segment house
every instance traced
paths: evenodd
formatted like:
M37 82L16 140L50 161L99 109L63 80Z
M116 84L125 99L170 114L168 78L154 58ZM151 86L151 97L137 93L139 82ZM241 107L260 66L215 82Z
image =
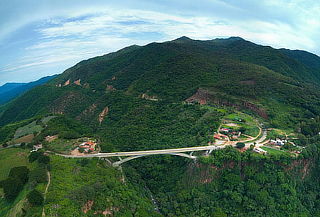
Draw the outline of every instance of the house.
M80 148L82 149L84 153L93 152L95 149L96 143L92 141L86 141L88 142L84 142L80 144L78 148L80 149Z
M220 135L216 134L214 134L214 139L220 139L218 140L222 139Z
M282 146L289 141L285 140L282 140L277 138L276 140L270 140L270 143L274 145L281 146Z
M255 152L261 154L267 154L267 151L264 150L258 147L257 147L252 150Z
M225 133L229 133L230 131L230 129L226 128L222 128L221 127L220 132Z
M29 152L34 152L38 151L38 150L43 148L42 144L37 144L39 145L34 145L32 150Z

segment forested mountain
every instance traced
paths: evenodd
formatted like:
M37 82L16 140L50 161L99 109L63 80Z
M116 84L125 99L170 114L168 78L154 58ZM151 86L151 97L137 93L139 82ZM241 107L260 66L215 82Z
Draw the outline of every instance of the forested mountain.
M45 77L33 82L27 83L7 83L0 87L0 105L5 103L11 100L29 90L33 88L34 87L41 85L49 81L55 77L57 76L55 75L53 76L49 76Z
M320 57L307 52L287 50L258 45L238 37L201 41L183 37L162 43L152 43L145 46L131 46L110 54L82 61L45 84L34 88L7 104L0 112L0 142L6 146L28 139L27 148L41 143L45 151L30 155L33 161L23 164L32 170L43 166L42 157L49 155L52 163L43 167L47 170L51 168L52 178L46 201L26 212L26 216L41 212L42 208L50 216L204 216L273 216L320 216L320 179L319 175L320 155L320 116ZM269 149L270 155L260 155L253 152L254 142L245 152L232 147L213 152L209 157L198 154L197 161L171 156L161 156L141 158L126 163L120 171L111 168L107 161L63 158L52 153L70 153L78 142L86 138L94 138L98 143L100 152L131 151L212 145L214 133L224 124L231 124L227 121L236 120L240 127L251 121L257 127L251 131L265 131L268 139L281 137L295 141L279 150ZM32 183L35 175L30 178L20 196L32 189L43 191L44 185ZM11 207L15 210L22 206L18 198L8 204L0 200L0 207ZM25 150L20 150L19 154L9 153L23 158ZM0 185L8 184L7 180L16 178L10 176ZM254 135L245 135L254 140ZM28 203L23 207L31 207Z
M25 83L7 83L3 85L0 87L0 94L4 93L20 86L25 85Z
M249 102L266 111L272 121L276 123L278 119L286 119L286 113L302 118L310 117L319 113L319 73L317 69L318 57L314 56L312 67L308 65L304 58L298 58L295 51L278 50L268 47L257 45L239 38L219 39L207 41L197 41L183 37L173 41L162 43L152 43L143 47L135 46L129 47L114 53L80 62L46 85L36 88L11 104L6 111L0 118L0 125L32 117L33 115L48 112L60 112L77 116L95 103L98 107L104 107L108 105L100 98L109 94L122 93L136 97L143 95L149 97L153 97L164 102L181 102L196 93L199 88L207 90L214 99L235 103L240 100ZM273 112L273 107L280 107L285 104L289 106L284 107L285 112ZM32 99L33 103L24 103ZM79 99L83 103L76 103Z

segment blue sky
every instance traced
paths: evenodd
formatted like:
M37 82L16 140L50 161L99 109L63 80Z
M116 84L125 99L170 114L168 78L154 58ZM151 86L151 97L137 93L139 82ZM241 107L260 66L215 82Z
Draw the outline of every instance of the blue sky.
M154 41L160 42L174 39L184 35L194 39L209 39L233 36L239 36L256 43L272 46L276 48L302 49L320 55L320 2L316 0L208 0L117 0L0 0L0 85L9 82L27 82L49 75L60 73L83 59L105 54L133 44L144 45Z

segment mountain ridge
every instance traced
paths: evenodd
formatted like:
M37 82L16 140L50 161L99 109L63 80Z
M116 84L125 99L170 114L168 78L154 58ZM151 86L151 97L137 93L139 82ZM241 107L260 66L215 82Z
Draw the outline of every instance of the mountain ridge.
M267 112L269 117L274 117L278 118L279 114L270 107L270 101L284 109L283 115L288 116L288 110L299 119L310 117L320 113L320 105L316 99L320 99L320 73L313 67L307 67L307 62L298 57L293 58L284 53L291 53L296 51L285 51L265 46L261 46L237 37L232 37L228 39L217 39L203 41L182 37L175 40L162 43L153 43L143 46L130 46L112 53L82 61L65 71L42 87L37 88L26 95L19 98L5 110L0 118L0 123L4 124L10 122L11 119L17 121L45 112L64 112L75 117L95 103L104 107L108 106L99 99L102 95L120 91L133 97L139 97L145 95L158 100L168 102L182 102L196 93L199 88L207 89L213 96L219 96L217 100L232 101L242 101L254 104ZM81 100L85 100L82 105L77 105L79 111L71 108L75 102ZM32 94L36 94L38 99L31 105L26 102L32 99ZM60 109L70 107L70 113ZM44 96L50 92L50 97ZM316 57L314 65L318 63ZM23 107L24 112L19 112ZM290 106L280 106L286 104Z
M48 76L38 79L38 80L26 83L7 83L1 86L0 87L0 105L4 104L8 102L18 96L33 88L34 87L41 85L49 81L57 76L58 75L51 75L53 76Z

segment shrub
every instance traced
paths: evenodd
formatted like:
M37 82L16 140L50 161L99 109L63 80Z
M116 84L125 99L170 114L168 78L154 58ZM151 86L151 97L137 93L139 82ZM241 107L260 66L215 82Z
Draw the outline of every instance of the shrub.
M29 175L30 182L37 183L43 183L47 182L47 173L46 169L39 167L35 169L30 172L30 177Z
M245 143L240 142L239 141L236 145L237 148L241 149L245 147Z

